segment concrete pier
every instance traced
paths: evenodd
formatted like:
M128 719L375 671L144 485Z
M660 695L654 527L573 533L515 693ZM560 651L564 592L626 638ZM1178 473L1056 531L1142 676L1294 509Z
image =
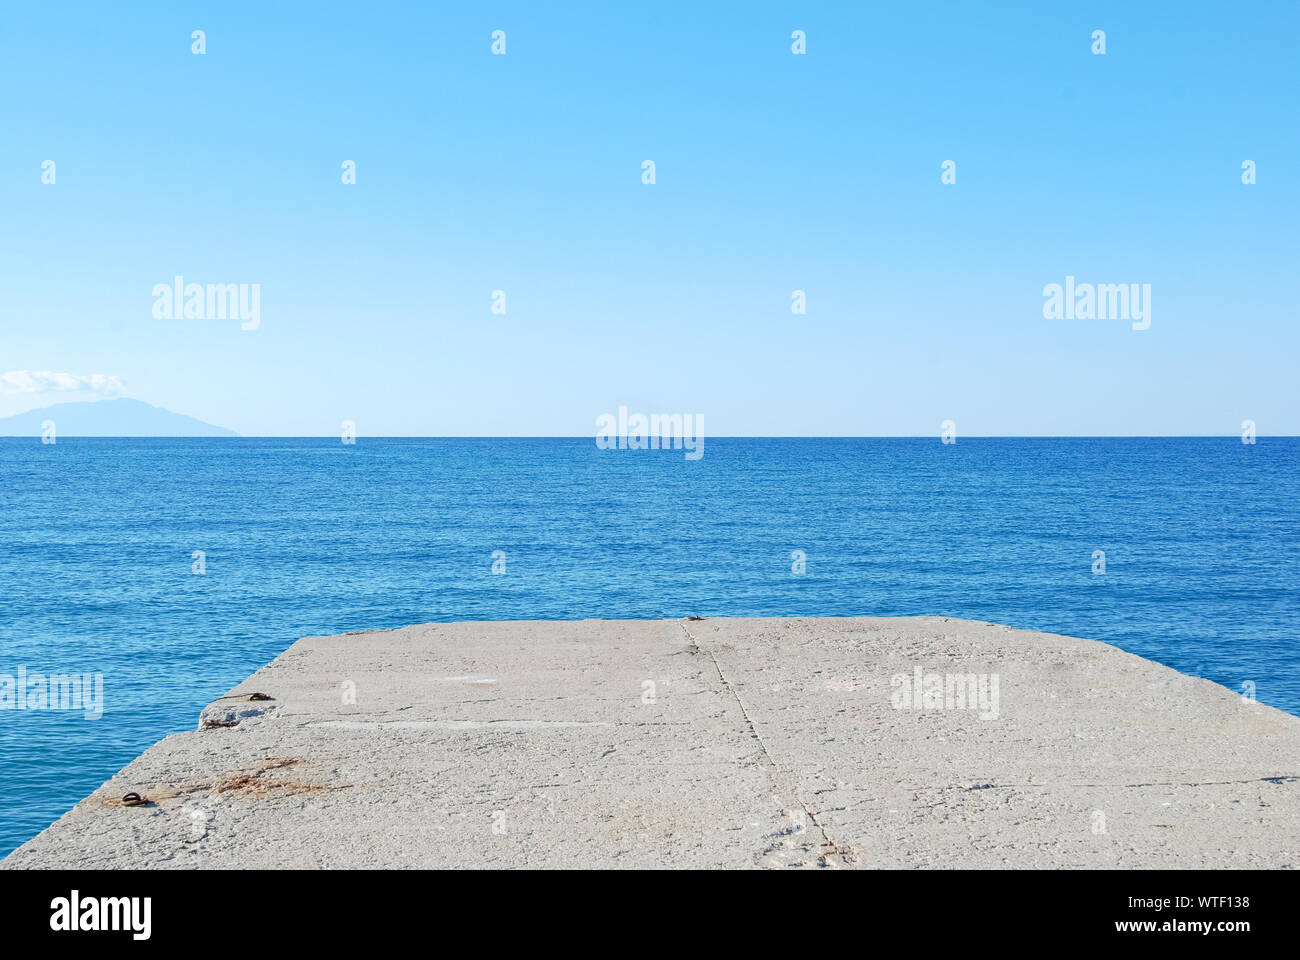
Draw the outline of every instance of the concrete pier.
M7 868L441 867L656 868L862 868L1295 867L1300 857L1300 719L1099 642L931 616L905 619L768 619L447 623L301 640L204 711L198 729L166 737L1 864ZM124 805L129 792L148 802Z

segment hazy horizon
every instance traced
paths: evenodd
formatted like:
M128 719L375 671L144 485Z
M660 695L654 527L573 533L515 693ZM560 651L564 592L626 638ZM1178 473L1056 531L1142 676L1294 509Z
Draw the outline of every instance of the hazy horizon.
M339 431L304 434L239 434L231 432L226 437L203 434L146 434L124 433L84 434L58 429L57 437L92 439L339 439ZM0 438L9 439L39 436L40 430L35 417L44 416L57 408L97 405L125 399L136 404L145 403L134 398L116 397L92 401L67 401L29 410L9 417L0 417ZM1222 434L1120 434L1112 435L1090 434L1053 435L1045 434L979 434L965 435L958 439L1207 439L1229 437L1240 440L1238 433ZM369 434L357 431L356 438L389 439L558 439L593 440L590 434ZM705 431L708 440L747 439L870 439L931 440L935 435L887 434L740 434L712 435ZM194 421L216 430L229 430L218 424L209 424L179 412L146 403L151 408L183 421ZM22 433L3 432L9 425L30 416L32 425ZM1295 435L1258 433L1259 438L1292 439Z

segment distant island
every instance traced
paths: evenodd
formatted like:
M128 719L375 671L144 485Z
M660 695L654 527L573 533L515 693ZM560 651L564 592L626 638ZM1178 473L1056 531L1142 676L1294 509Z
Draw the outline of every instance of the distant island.
M54 421L56 437L237 437L235 432L140 401L128 398L117 398L93 402L71 402L56 404L0 419L0 436L40 437L44 421Z

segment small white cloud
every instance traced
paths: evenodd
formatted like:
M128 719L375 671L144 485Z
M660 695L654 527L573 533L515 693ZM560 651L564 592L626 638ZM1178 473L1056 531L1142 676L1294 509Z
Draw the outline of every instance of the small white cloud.
M98 374L83 376L45 371L12 371L0 375L0 394L22 394L48 392L85 391L110 396L122 391L123 385L117 376Z

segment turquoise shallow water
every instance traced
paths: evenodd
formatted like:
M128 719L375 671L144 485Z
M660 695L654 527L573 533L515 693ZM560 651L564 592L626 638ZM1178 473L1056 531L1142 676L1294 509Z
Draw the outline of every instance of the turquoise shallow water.
M671 451L600 451L590 439L406 439L178 440L65 439L50 447L25 439L0 439L0 671L103 673L105 710L96 721L74 712L0 710L0 856L36 833L159 737L194 727L199 709L302 636L437 620L738 615L949 615L1094 638L1238 689L1249 680L1262 701L1300 715L1300 439L1261 438L1253 447L1233 438L1117 439L964 439L947 447L935 439L709 439L698 462ZM793 550L806 552L806 573L791 574ZM195 550L206 551L206 575L191 573ZM1094 550L1106 551L1106 574L1092 574ZM495 550L505 551L506 574L491 573Z

